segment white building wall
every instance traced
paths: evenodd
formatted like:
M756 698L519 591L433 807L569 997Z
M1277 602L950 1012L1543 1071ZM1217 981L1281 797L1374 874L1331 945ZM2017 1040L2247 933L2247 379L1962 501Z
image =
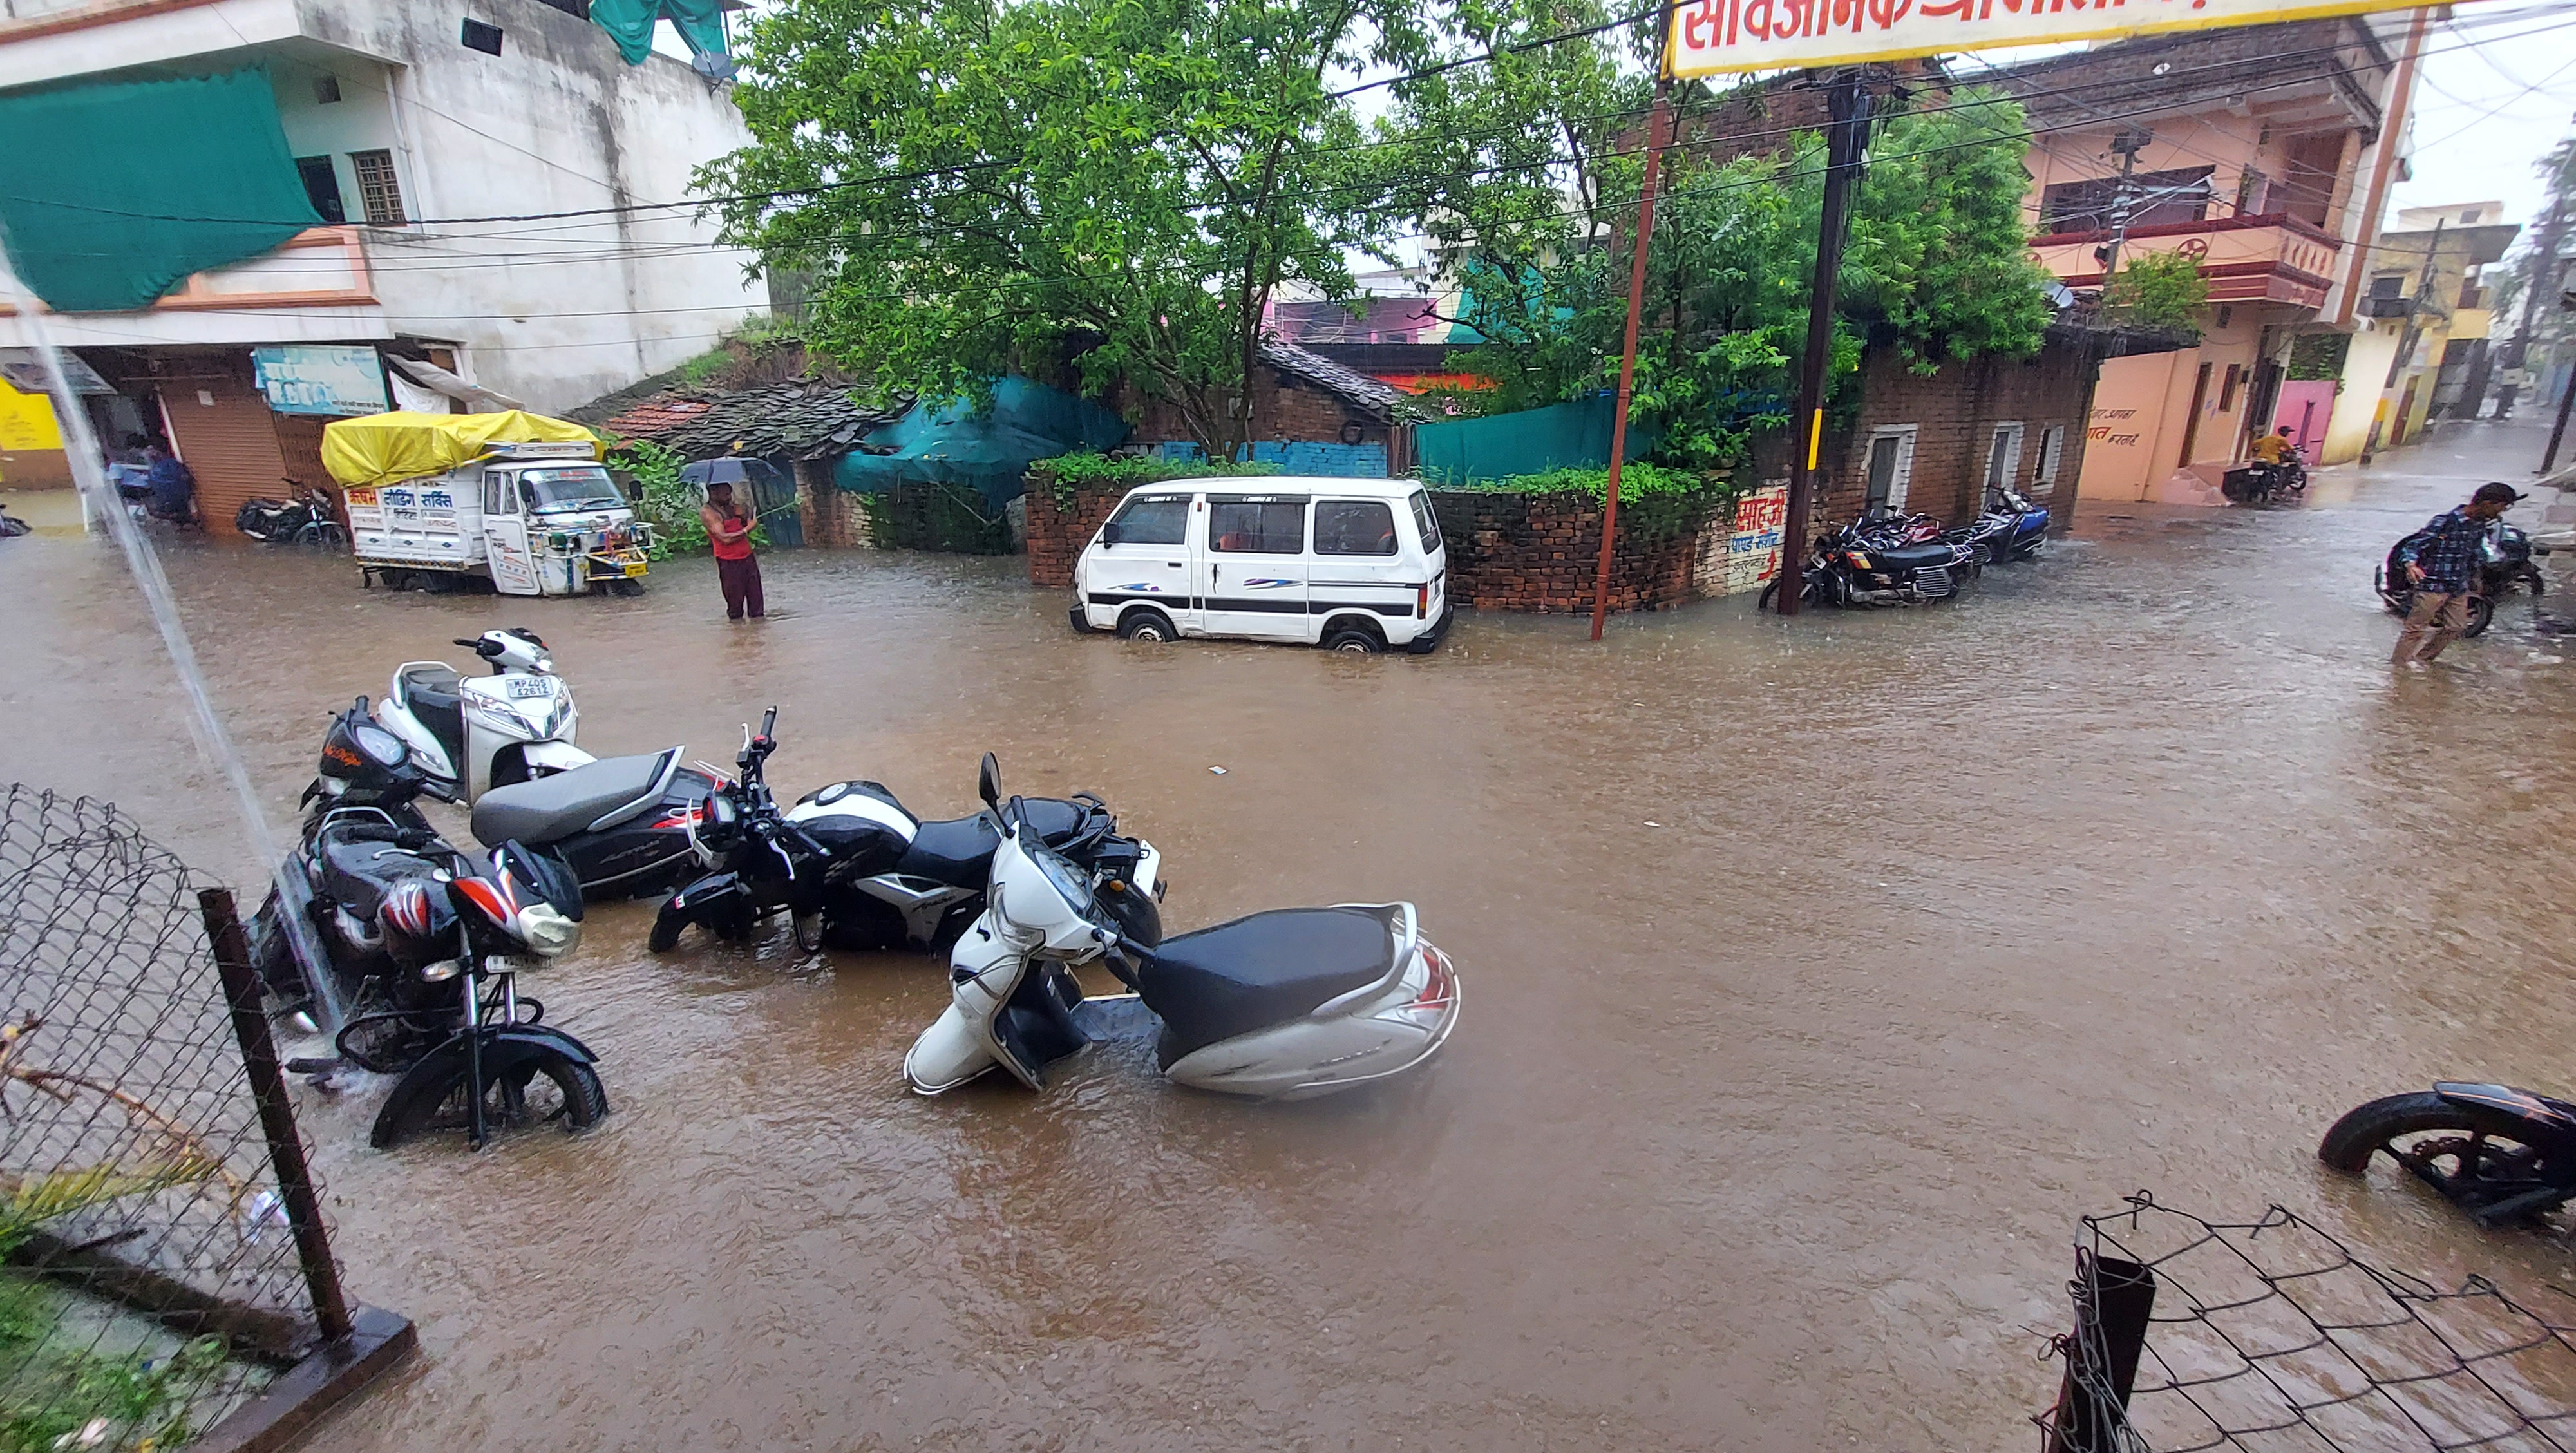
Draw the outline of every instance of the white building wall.
M350 222L364 216L350 152L392 150L408 216L429 221L365 233L377 308L162 311L55 318L51 331L64 344L357 341L407 336L454 345L467 377L542 410L565 408L702 353L766 302L742 251L718 248L691 206L620 212L642 204L686 202L693 168L751 140L726 88L713 88L683 63L658 54L630 69L600 28L532 0L471 0L460 10L384 0L219 0L11 42L0 20L0 87L150 65L149 75L267 65L279 95L282 126L295 156L331 155ZM463 14L502 28L499 57L464 47L458 29ZM599 215L534 222L442 221L576 211ZM317 101L313 81L326 72L340 80L340 102ZM0 319L0 343L23 342L16 320ZM272 266L325 266L319 259L274 258Z

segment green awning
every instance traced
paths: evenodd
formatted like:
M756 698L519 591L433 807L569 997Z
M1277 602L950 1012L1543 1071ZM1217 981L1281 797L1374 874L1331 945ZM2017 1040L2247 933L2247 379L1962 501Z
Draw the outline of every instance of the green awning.
M64 312L123 311L147 307L189 275L264 254L305 229L321 225L296 171L268 76L254 69L206 78L95 83L0 96L0 223L7 227L7 249L15 274L52 309Z

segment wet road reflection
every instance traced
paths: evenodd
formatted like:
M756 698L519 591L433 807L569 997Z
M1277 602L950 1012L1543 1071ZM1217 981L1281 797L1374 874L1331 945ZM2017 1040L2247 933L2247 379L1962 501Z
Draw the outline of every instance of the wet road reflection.
M316 1441L323 1448L911 1448L1968 1448L2013 1444L2056 1387L2032 1334L2061 1328L2074 1218L2139 1187L2213 1214L2287 1203L2400 1267L2572 1284L2562 1242L2478 1232L2390 1180L2357 1190L2315 1168L2314 1138L2352 1102L2462 1074L2567 1091L2571 670L2520 602L2428 679L2393 679L2368 569L2389 541L2484 477L2524 478L2527 438L2488 430L2387 459L2357 485L2321 477L2315 508L2264 514L2085 505L2077 538L1956 607L1772 622L1731 601L1619 623L1596 649L1577 620L1469 617L1439 656L1355 661L1279 648L1076 639L1012 559L773 554L767 627L727 624L703 562L667 569L640 601L512 602L358 592L344 564L182 543L168 561L202 657L280 825L309 774L326 711L486 625L539 629L578 694L587 748L729 757L743 721L780 704L779 789L875 776L926 817L965 810L984 749L1022 791L1096 790L1168 855L1174 929L1280 904L1409 896L1463 971L1471 1007L1437 1070L1389 1092L1267 1110L1175 1091L1138 1055L1094 1055L1044 1099L995 1084L928 1102L902 1092L901 1052L947 996L930 959L705 946L645 954L646 905L599 912L575 961L525 983L601 1054L614 1114L592 1137L367 1153L368 1100L307 1102L352 1288L419 1319L428 1355ZM0 774L111 797L209 873L254 882L113 554L73 538L0 545Z

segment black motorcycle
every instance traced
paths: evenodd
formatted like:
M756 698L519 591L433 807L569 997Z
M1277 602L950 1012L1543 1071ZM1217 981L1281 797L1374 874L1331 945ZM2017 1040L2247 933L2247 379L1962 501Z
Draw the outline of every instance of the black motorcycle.
M350 543L345 527L338 522L336 506L328 493L316 488L297 488L292 480L286 480L293 495L286 501L254 496L238 509L234 523L239 534L264 543L286 544L345 551Z
M1819 535L1804 566L1801 599L1803 603L1844 607L1935 603L1956 597L1962 582L1979 568L1975 548L1934 536L1928 540L1908 543L1908 536L1922 533L1919 528L1900 531L1861 520L1836 532ZM1765 586L1757 601L1757 609L1777 610L1780 582L1776 579Z
M591 901L665 894L698 870L691 830L705 803L722 783L713 772L683 763L677 746L658 753L601 759L549 775L489 789L473 805L469 826L477 841L489 846L513 840L552 850L566 859ZM317 775L301 799L316 814L340 807L375 806L402 823L429 828L416 803L421 796L457 803L454 787L422 765L402 740L375 724L362 697L328 731Z
M2576 1197L2576 1104L2497 1084L2441 1082L2430 1091L2389 1096L2354 1108L2330 1127L2318 1149L2320 1159L2334 1169L2358 1175L2381 1152L2485 1226L2531 1222Z
M479 1150L494 1130L553 1122L572 1132L592 1127L609 1109L592 1050L569 1034L541 1023L543 1006L516 993L516 975L566 954L580 941L581 889L561 860L514 843L492 850L487 870L459 853L440 879L407 879L388 891L378 913L388 956L401 979L418 981L426 997L450 1000L442 1010L414 1002L363 1017L342 1033L343 1053L362 1031L388 1031L396 1044L421 1045L385 1100L371 1131L371 1145L383 1150L436 1129L461 1129ZM394 1066L380 1059L363 1067L389 1072Z
M991 811L946 821L917 820L881 783L839 782L809 793L787 812L779 810L765 780L765 763L775 750L776 707L770 707L756 735L747 729L734 780L709 798L696 828L701 858L713 872L683 887L663 904L647 944L656 953L673 949L692 924L726 940L741 940L781 910L789 914L800 947L870 949L908 946L940 953L980 914L1002 829ZM1091 876L1102 906L1129 937L1149 945L1161 942L1159 853L1142 840L1119 835L1114 816L1100 799L1086 794L1071 800L1027 799L1023 804L1029 828Z
M2534 545L2524 530L2499 520L2491 524L2479 548L2479 556L2465 608L2464 636L2482 635L2491 625L2496 602L2522 586L2536 598L2545 591L2545 579L2534 557L2549 554L2548 548ZM2416 537L2410 536L2394 545L2374 573L2374 589L2390 612L2402 617L2411 613L2416 593L2397 554Z

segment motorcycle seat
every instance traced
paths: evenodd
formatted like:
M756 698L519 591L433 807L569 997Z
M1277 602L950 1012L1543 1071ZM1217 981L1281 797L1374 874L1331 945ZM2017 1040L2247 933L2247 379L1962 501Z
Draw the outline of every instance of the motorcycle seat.
M440 663L417 663L404 667L396 678L398 700L437 741L458 749L464 741L461 717L461 678L455 670Z
M1167 1025L1159 1055L1164 1066L1202 1047L1296 1019L1337 996L1381 982L1393 969L1400 907L1379 908L1305 908L1267 911L1165 940L1138 968L1138 995Z
M657 803L678 767L678 747L656 754L602 759L559 773L489 790L474 805L469 825L476 839L490 846L516 839L534 846L559 841L587 831L602 831L633 818Z
M1955 558L1955 551L1946 544L1934 543L1900 547L1872 552L1873 562L1879 569L1892 573L1899 573L1931 567L1948 567Z
M983 812L964 818L919 823L911 844L893 872L980 891L987 885L993 856L1000 842L1000 824L991 812ZM1060 847L1079 836L1088 819L1088 808L1066 800L1023 798L1020 805L1028 826L1049 846Z

